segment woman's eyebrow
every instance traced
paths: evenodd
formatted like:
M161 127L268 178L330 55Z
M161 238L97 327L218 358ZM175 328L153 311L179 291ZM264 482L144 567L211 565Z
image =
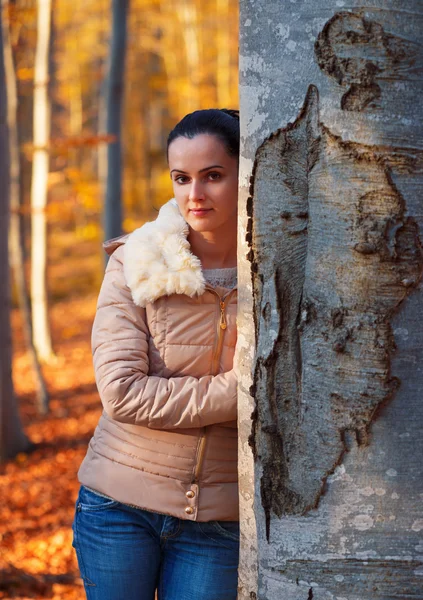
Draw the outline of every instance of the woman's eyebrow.
M214 168L221 168L223 169L224 167L220 165L212 165L202 169L199 171L200 173L211 169ZM177 172L185 174L189 174L188 173L180 169L172 169L170 172L171 175L173 172Z
M212 165L210 166L209 166L205 168L204 168L199 171L200 173L208 170L214 168L224 168L223 166L219 165Z

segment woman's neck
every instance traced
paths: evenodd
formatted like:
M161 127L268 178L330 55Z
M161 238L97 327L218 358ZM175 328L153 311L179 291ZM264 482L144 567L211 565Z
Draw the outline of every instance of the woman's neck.
M221 230L218 235L214 235L214 232L196 232L191 229L188 238L192 253L200 259L203 269L211 269L237 267L237 253L236 232L229 235L228 231L226 236Z

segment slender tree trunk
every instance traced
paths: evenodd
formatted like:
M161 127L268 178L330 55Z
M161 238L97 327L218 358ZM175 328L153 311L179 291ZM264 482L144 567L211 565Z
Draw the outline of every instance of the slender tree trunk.
M12 380L12 355L10 317L10 297L8 251L9 207L9 192L10 188L9 169L9 157L8 142L6 85L3 57L3 35L2 26L0 26L0 179L1 183L0 198L0 278L1 282L0 291L0 337L1 341L0 380L0 462L12 457L18 453L28 450L29 444L21 426ZM2 20L2 11L0 11L0 20Z
M78 39L68 39L66 45L66 55L69 63L68 72L68 76L70 81L69 90L69 131L71 136L75 138L82 135L83 123L82 89L81 78L81 71L78 56ZM83 163L84 151L84 147L77 147L69 150L69 161L72 166L79 169Z
M122 201L121 197L122 179L122 151L121 128L124 87L125 58L126 48L127 18L129 6L129 0L112 0L112 36L110 50L109 67L107 91L107 133L116 137L116 141L109 143L108 148L108 156L106 201L104 213L106 240L118 236L122 233Z
M34 344L41 361L50 361L53 355L48 317L47 282L46 274L47 266L47 227L46 210L47 202L49 162L50 110L48 89L49 83L49 58L51 19L51 0L37 0L37 43L35 61L34 86L34 103L33 136L34 148L31 193L31 206L32 210L31 221L31 291L33 334Z
M343 10L339 2L263 3L259 12L253 0L241 1L241 89L242 132L240 258L240 298L238 365L240 384L240 471L243 537L240 573L240 598L296 600L300 598L362 600L397 598L422 598L423 475L422 471L423 371L419 366L423 349L422 290L423 161L422 52L423 16L421 2L407 0L400 3L376 1L369 7L353 1ZM251 330L250 309L254 316L254 339Z
M230 104L231 100L231 63L230 40L231 33L230 26L229 0L216 0L217 5L216 8L219 19L217 25L217 74L216 72L218 105L221 108L231 108Z
M107 134L107 81L109 70L109 66L108 62L110 58L110 53L106 59L99 60L98 70L102 70L103 76L98 88L97 107L98 105L97 129L97 133L99 137L103 136ZM99 188L101 197L105 207L106 201L107 179L107 142L101 142L96 146L97 160L97 176L99 184ZM102 48L106 48L109 46L110 38L108 11L101 11L101 21L102 23L99 40Z
M180 65L178 61L178 53L171 51L177 43L177 31L172 25L175 15L176 8L174 5L175 0L160 0L160 10L162 15L165 15L164 22L166 25L164 36L165 41L162 56L166 73L167 103L168 107L172 107L176 114L182 118L183 114L187 112L182 110L183 101L178 76Z
M107 160L108 146L106 142L100 142L97 147L97 173L101 195L104 199L104 203L106 206L107 178ZM106 81L103 81L98 92L98 134L100 137L107 134L107 114L106 89Z
M197 10L195 0L178 0L177 10L181 24L183 37L185 45L185 49L187 69L187 77L191 84L190 92L187 101L186 112L190 112L200 108L200 53L198 41L198 27Z
M3 18L3 39L4 61L7 90L10 171L10 203L11 213L10 220L9 253L20 309L22 314L23 330L26 346L30 355L36 383L38 409L41 414L48 411L48 394L32 338L31 310L28 289L25 276L24 245L22 234L21 217L20 162L17 114L17 89L14 64L10 39L9 0L2 0Z

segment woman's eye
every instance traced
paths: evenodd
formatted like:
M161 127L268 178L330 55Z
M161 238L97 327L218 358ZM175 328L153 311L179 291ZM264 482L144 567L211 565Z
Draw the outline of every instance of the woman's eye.
M213 181L218 180L221 178L221 173L217 172L212 172L208 174L208 178Z
M174 181L180 184L183 184L187 182L188 181L188 177L181 175L174 177Z

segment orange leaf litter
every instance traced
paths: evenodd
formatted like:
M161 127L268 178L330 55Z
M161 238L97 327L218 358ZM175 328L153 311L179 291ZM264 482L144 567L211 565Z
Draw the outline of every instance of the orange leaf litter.
M55 304L50 311L54 347L57 355L54 362L43 369L51 399L49 416L41 417L37 414L33 376L28 355L23 344L19 311L13 311L12 318L14 349L13 377L25 431L36 447L30 454L19 454L16 459L0 467L0 495L2 499L0 515L0 599L28 599L79 600L85 597L73 549L71 525L78 486L76 473L85 453L88 441L97 422L101 408L95 385L91 359L90 332L97 296L91 295L82 299L69 299Z

